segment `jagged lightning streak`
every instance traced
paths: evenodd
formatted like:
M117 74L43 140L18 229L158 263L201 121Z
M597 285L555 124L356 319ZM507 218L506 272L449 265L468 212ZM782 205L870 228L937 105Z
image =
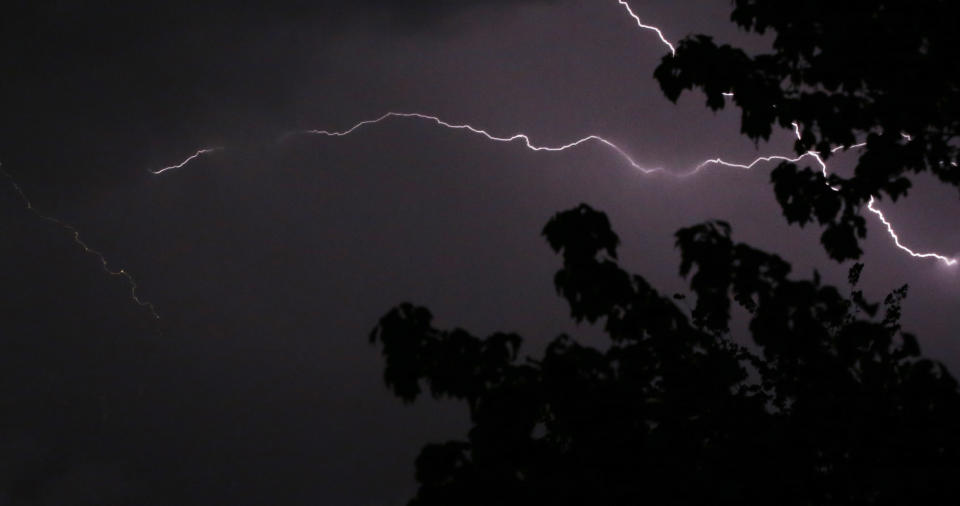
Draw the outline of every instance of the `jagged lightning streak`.
M714 164L732 168L751 169L761 163L773 161L783 161L791 163L796 163L807 157L813 158L817 162L824 177L828 177L828 168L820 153L812 150L795 158L777 155L759 157L748 164L729 163L719 158L708 160L702 163L689 173L681 176L694 175L706 166ZM915 258L929 258L936 259L948 266L955 266L959 261L955 258L950 258L938 253L923 253L917 252L902 244L892 224L885 216L882 211L875 206L875 198L871 196L867 206L868 210L877 216L884 226L897 247ZM867 143L858 143L847 148L843 146L832 148L831 153L846 149L862 148ZM838 187L830 187L835 191L839 191Z
M899 237L892 224L885 216L882 211L875 206L876 200L874 196L871 196L867 205L867 209L876 215L883 224L897 247L915 258L931 258L939 260L948 266L953 266L957 264L958 260L954 258L950 258L937 253L922 253L914 251L901 243ZM809 150L808 154L814 157L821 167L824 177L828 177L827 165L818 152ZM799 141L801 137L798 123L792 123L795 135ZM851 145L849 149L860 148L866 146L865 142ZM842 146L830 149L833 153L846 148ZM900 134L908 141L912 140L911 136L905 133ZM838 187L830 187L835 191L839 191Z
M720 158L705 160L686 173L667 172L661 168L649 169L639 164L623 149L612 142L598 135L590 135L566 144L551 146L535 145L527 134L520 133L505 137L496 136L482 129L466 124L454 124L429 114L410 112L388 112L373 120L364 120L343 131L311 130L296 132L333 137L347 136L361 128L393 118L413 118L429 121L448 129L465 130L493 141L508 143L521 141L526 148L535 151L559 152L590 142L599 143L612 150L632 167L645 174L661 172L680 177L693 176L708 166L715 165L748 170L759 164L776 160L794 163L811 156L819 165L824 176L828 176L826 163L817 151L809 151L797 157L778 155L762 156L747 164L728 162ZM67 230L83 251L98 258L102 268L107 274L124 278L130 289L130 297L136 304L149 310L153 318L160 319L154 305L138 297L136 280L124 269L114 271L109 268L109 263L103 254L91 248L81 239L79 230L67 223L39 212L10 174L0 168L0 172L8 179L28 210L40 218ZM898 248L917 258L934 258L950 266L957 265L958 260L935 253L918 253L903 245L891 223L875 205L875 200L872 196L867 206L868 210L877 215ZM618 0L640 29L654 31L673 56L677 49L663 34L662 30L654 26L644 24L625 0ZM151 171L156 176L173 170L183 168L201 156L221 150L221 146L200 149L179 163ZM865 142L847 147L842 146L831 149L831 152L864 146ZM794 122L794 134L800 139L799 126ZM724 96L733 98L734 92L724 92ZM955 167L957 162L949 162Z
M137 294L138 285L132 275L124 269L114 271L109 267L109 263L104 254L92 248L81 239L79 230L72 225L54 217L43 214L33 206L32 202L19 185L8 172L0 168L0 172L8 180L27 210L39 218L55 225L69 232L74 242L86 253L92 255L98 259L104 272L111 276L123 278L129 288L129 294L132 301L136 304L148 310L155 319L159 319L159 315L151 302L141 299Z
M150 314L156 319L160 318L154 304L139 297L137 293L138 285L132 275L124 269L112 270L109 266L109 262L103 253L90 247L86 242L81 239L80 232L76 227L57 218L42 213L33 206L32 202L19 185L8 172L0 168L0 171L7 179L23 203L25 208L41 219L54 224L65 230L72 236L73 240L85 253L95 256L99 261L104 272L111 276L123 278L128 285L131 300L136 304L149 310ZM162 174L168 171L184 167L194 160L203 155L222 150L222 147L201 148L179 163L156 170L149 171L156 175Z
M667 171L662 168L648 168L641 165L622 148L611 141L598 135L589 135L568 143L552 146L534 144L529 135L521 133L508 136L496 136L484 129L467 124L454 124L433 115L413 112L388 112L374 119L361 121L344 130L331 130L313 129L296 132L282 136L286 138L296 133L337 137L343 137L354 133L364 127L377 124L393 118L410 118L428 121L444 128L467 131L484 137L492 141L508 143L519 141L528 149L534 151L561 152L591 142L598 143L610 149L632 167L645 174L663 173L671 176L684 178L695 175L707 167L713 165L749 170L763 163L773 161L784 161L795 163L805 158L810 157L817 161L826 176L826 165L818 153L811 151L797 157L791 157L779 155L761 156L746 164L725 161L721 158L714 158L703 161L687 172L675 172ZM842 147L833 150L839 151Z
M551 146L535 144L527 134L520 133L504 137L494 135L483 129L467 124L455 124L444 120L437 116L415 112L388 112L377 118L361 121L346 129L341 131L315 129L296 132L282 136L281 140L293 134L304 134L321 135L329 137L342 137L352 134L363 127L380 123L393 118L411 118L427 121L448 129L469 131L492 141L508 143L519 141L529 150L536 151L558 152L573 148L589 142L599 143L612 150L633 168L645 174L651 174L660 172L679 177L687 177L695 175L707 167L713 165L749 170L760 164L775 161L783 161L794 163L808 157L815 160L824 176L828 176L828 168L820 153L815 151L809 151L796 157L777 155L761 156L747 164L728 162L719 157L705 160L686 173L665 172L662 168L646 168L633 159L625 150L609 140L597 135L590 135L565 144ZM902 245L892 226L879 210L872 206L872 200L868 208L880 217L897 246L915 257L922 258L937 258L949 265L955 265L957 261L935 253L917 253ZM617 0L634 20L639 28L655 32L671 54L676 55L676 46L666 38L658 27L644 24L625 0ZM158 175L171 170L181 168L200 156L223 148L202 148L181 163L150 172ZM865 142L847 147L841 146L832 149L831 152L847 149L863 147ZM795 122L793 126L795 135L800 138L799 126ZM724 92L723 96L734 97L734 92Z
M828 177L828 167L820 153L816 151L809 151L795 158L791 158L779 155L759 157L749 164L739 164L726 162L719 158L708 160L699 165L687 175L695 174L705 167L713 164L736 168L751 169L759 163L777 160L795 163L808 156L813 158L818 164L824 176ZM936 253L918 253L902 244L892 224L875 205L875 198L871 195L867 208L879 218L897 247L915 258L931 258L939 260L948 266L956 266L959 260ZM618 3L624 7L640 28L655 31L673 56L677 55L675 45L666 39L658 27L643 24L640 19L625 0L618 0ZM864 147L867 143L859 143L848 147L840 146L831 149L831 152ZM792 123L795 136L800 140L801 136L798 123ZM734 92L724 92L723 96L734 97ZM905 133L900 134L909 141L911 137ZM835 191L840 190L835 187L831 187ZM951 162L955 167L957 162Z
M177 164L169 166L156 170L151 170L150 172L156 175L162 174L168 171L182 168L200 156L222 150L222 147L213 147L209 148L202 148L198 150L192 155L188 157L181 162Z
M519 141L528 149L533 151L554 152L564 151L581 145L590 142L598 143L612 150L632 167L646 174L652 174L658 172L663 172L663 168L646 168L638 163L623 149L611 141L597 135L590 135L562 145L548 146L534 144L527 134L519 133L505 137L493 135L487 131L468 124L456 124L448 122L436 116L413 112L388 112L375 119L361 121L345 130L337 131L313 129L297 132L303 134L320 135L330 137L341 137L349 135L366 126L373 125L392 118L411 118L428 121L445 128L456 130L464 130L484 137L492 141L507 143Z
M633 159L625 150L614 143L598 135L590 135L568 143L554 146L547 146L534 144L529 135L520 133L505 137L494 135L483 129L467 124L454 124L433 115L407 112L388 112L375 119L361 121L346 129L341 131L313 129L299 132L304 134L321 135L329 137L343 137L354 133L361 128L383 122L392 118L411 118L428 121L444 128L469 131L493 141L508 143L519 141L528 149L535 151L560 152L570 149L591 141L602 144L612 150L631 166L645 174L651 174L659 172L678 177L689 177L697 174L707 167L715 165L731 168L750 170L761 164L776 161L796 163L806 158L812 158L818 165L823 175L828 177L828 167L820 153L812 150L795 157L776 155L761 156L748 163L729 162L721 158L714 158L703 161L687 172L681 173L666 171L661 168L645 168ZM875 207L872 196L868 209L879 217L897 247L916 258L935 258L950 266L956 265L958 261L936 253L918 253L903 245L893 227L880 210ZM859 143L849 146L840 146L830 149L834 153L843 150L865 147L866 143ZM794 134L800 139L799 126L794 122Z
M940 254L934 253L918 253L905 246L901 243L897 234L892 225L880 210L874 207L875 199L871 196L867 206L868 210L875 214L887 229L888 233L893 239L896 246L900 249L906 252L913 257L922 258L933 258L938 260L949 266L955 266L959 261L955 258L949 258Z
M746 164L740 163L728 162L720 158L715 158L706 160L697 165L694 169L686 173L677 174L681 177L687 177L695 175L705 168L712 165L716 165L747 170L751 170L760 164L775 161L781 161L785 162L796 163L807 157L811 157L820 162L823 167L822 160L815 153L808 153L792 158L787 156L779 155L773 155L761 156Z
M661 30L657 27L644 24L636 13L635 14L630 5L624 0L618 0L619 4L623 6L631 17L634 19L639 28L652 31L656 33L663 44L665 44L670 50L673 55L677 53L674 45L666 39Z

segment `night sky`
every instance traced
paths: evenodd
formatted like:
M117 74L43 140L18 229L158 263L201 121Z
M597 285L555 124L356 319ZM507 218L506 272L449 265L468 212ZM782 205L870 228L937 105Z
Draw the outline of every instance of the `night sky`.
M604 146L588 144L559 153L538 152L412 119L392 119L340 138L288 134L305 129L343 130L389 111L421 112L507 136L525 132L538 144L559 145L594 133L615 142L644 166L682 173L713 156L742 163L764 154L792 154L792 132L783 130L759 147L740 135L739 112L711 113L700 94L686 94L676 106L665 99L651 73L667 50L652 31L640 30L615 0L428 2L398 1L160 2L144 5L102 1L16 1L0 18L0 163L40 212L77 227L84 242L136 278L138 297L155 304L159 320L133 301L124 279L104 273L97 256L84 252L65 228L30 213L11 182L0 175L0 412L0 491L26 486L41 504L118 503L399 505L414 492L413 460L424 443L461 437L468 425L464 406L426 400L406 407L382 385L383 360L366 337L381 315L403 300L431 307L439 327L461 326L480 336L498 330L518 331L531 354L562 331L595 341L599 330L570 323L567 307L551 287L559 263L539 233L552 214L585 202L608 213L623 242L621 262L667 293L685 290L672 237L676 229L714 218L731 222L735 239L784 256L801 278L817 269L830 282L843 285L848 267L829 260L819 242L820 228L787 226L769 184L770 163L751 171L714 167L691 179L641 174ZM869 214L863 283L874 300L906 282L912 286L902 321L917 336L926 354L960 371L960 270L898 251L874 216ZM952 256L960 254L956 191L923 175L905 201L880 203L908 246ZM770 41L735 31L727 0L634 0L632 9L674 41L696 32L759 51ZM226 148L160 175L150 173L213 145ZM853 152L832 160L831 169L841 174L852 166Z

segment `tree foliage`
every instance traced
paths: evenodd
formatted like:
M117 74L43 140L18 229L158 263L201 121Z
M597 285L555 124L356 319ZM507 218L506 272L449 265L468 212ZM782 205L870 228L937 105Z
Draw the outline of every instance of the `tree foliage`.
M711 222L678 231L675 241L681 253L680 273L689 279L695 305L687 311L683 295L662 296L641 276L627 274L617 263L618 238L604 214L585 205L557 214L543 229L549 245L564 261L553 282L575 321L602 325L611 342L605 349L587 346L564 334L551 341L542 357L521 357L519 335L498 333L481 340L462 329L436 330L429 310L405 303L386 313L369 337L381 347L386 360L384 380L397 396L410 403L426 390L436 397L464 400L473 422L466 439L426 445L415 463L419 490L411 505L654 504L937 504L952 502L960 490L960 397L955 379L940 364L921 357L916 339L899 328L900 308L908 287L895 290L882 305L869 303L855 287L863 265L850 269L850 296L818 279L794 280L784 259L733 241L727 223ZM743 307L749 316L750 347L737 344L729 329L734 307Z
M685 90L700 89L706 94L708 106L715 110L725 108L729 100L742 111L741 131L754 140L768 139L774 127L792 128L795 122L801 135L794 148L799 155L814 150L827 159L833 150L865 142L852 178L824 177L819 170L784 162L771 173L776 195L789 222L802 225L814 221L824 226L822 241L829 254L840 261L861 256L859 242L867 233L860 209L873 196L896 199L907 194L914 174L929 172L947 184L960 187L960 62L955 51L960 45L960 4L951 0L850 0L841 2L821 0L786 2L771 0L735 0L731 19L744 30L759 33L774 32L772 52L750 56L740 48L716 44L710 36L694 35L679 43L675 56L666 56L654 74L666 96L675 102Z

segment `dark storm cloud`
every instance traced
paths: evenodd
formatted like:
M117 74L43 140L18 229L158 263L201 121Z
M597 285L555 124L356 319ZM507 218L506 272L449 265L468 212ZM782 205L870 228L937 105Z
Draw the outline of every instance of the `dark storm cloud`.
M406 36L442 31L446 20L462 14L479 14L479 23L515 4L546 3L551 0L425 1L353 0L234 2L224 0L152 2L80 1L8 2L0 19L0 64L4 77L0 84L0 160L25 183L52 182L63 186L86 182L100 187L139 176L162 153L178 152L184 147L167 142L168 137L199 142L260 142L283 126L252 120L264 116L283 117L304 75L317 75L325 67L324 58L341 34L363 28Z
M77 22L86 19L96 19L99 23L118 22L148 24L190 16L207 16L224 20L235 20L252 15L261 22L271 19L302 19L320 16L332 23L338 23L351 16L362 15L399 22L423 25L440 21L446 16L478 7L501 7L526 3L549 3L559 0L307 0L247 1L210 0L192 1L176 0L160 2L131 2L66 0L52 1L18 1L7 3L5 10L5 20L2 25L8 35L26 35L40 27L54 25L59 22Z
M70 254L76 246L58 225L37 220L37 216L23 208L11 187L6 184L0 192L0 233L7 238L16 236L23 240L5 240L0 247L0 279L3 287L0 291L0 401L5 416L0 436L0 504L72 504L96 499L117 505L137 471L124 462L123 447L142 441L141 430L125 425L131 414L149 425L149 404L166 404L157 397L145 403L145 378L158 376L154 361L144 362L145 353L156 354L156 328L141 312L131 308L123 287L110 281L94 256ZM132 503L152 504L145 500Z
M758 154L739 134L736 114L709 115L698 98L671 106L650 76L664 50L656 36L636 29L617 2L439 2L185 2L23 2L0 13L0 163L19 180L40 211L70 222L118 268L133 272L143 298L158 305L162 338L148 312L132 303L123 280L105 275L96 258L83 253L66 232L30 214L0 176L0 388L9 388L8 430L0 430L0 479L16 481L19 492L60 505L64 496L91 496L118 484L135 505L145 493L161 504L404 504L412 491L415 453L425 442L463 436L463 419L457 406L400 406L382 385L382 361L365 337L385 310L404 299L431 306L440 320L483 334L503 329L546 340L561 332L588 337L591 329L569 327L566 308L551 289L557 261L538 235L548 217L583 201L608 212L625 245L621 257L665 293L680 289L672 232L711 217L732 221L737 239L786 256L804 274L823 259L815 230L787 228L763 172L715 170L683 181L639 175L607 152L590 145L563 153L539 153L414 121L393 121L338 140L298 137L280 146L274 139L294 128L342 128L392 109L424 111L507 135L523 130L544 144L559 144L592 132L608 136L645 164L681 170L718 154L741 162ZM880 295L906 281L913 284L905 328L941 341L924 347L940 358L960 356L954 335L956 280L895 250L879 229L872 228L866 273L884 273L866 280ZM673 39L687 32L724 30L730 3L650 1L635 4L646 20L664 25ZM910 226L909 240L959 244L960 234L932 226L955 214L953 193L931 200ZM185 169L154 178L146 171L176 162L210 144L230 148ZM763 154L791 150L790 131L779 144L762 147ZM824 276L846 272L825 263Z
M201 290L172 288L160 327L175 329L162 337L150 315L130 301L128 287L72 241L69 232L28 212L6 178L0 177L0 392L5 421L0 436L0 503L70 504L84 501L141 504L219 503L231 494L250 503L289 504L299 499L293 483L335 488L349 477L335 470L365 443L350 440L349 448L329 449L340 420L328 414L329 405L342 402L340 387L315 395L325 387L263 370L264 354L224 350L261 346L261 338L285 340L284 333L356 335L307 327L277 332L259 294L274 283L297 283L298 276L278 276L270 265L255 268L264 275L252 284L244 273L265 250L243 248L251 232L231 226L234 219L249 224L264 220L261 209L204 212L212 218L192 230L216 229L210 248L164 239L172 222L164 211L150 214L142 232L165 244L158 248L135 239L161 263L187 261L227 268L231 282L215 274ZM0 162L19 181L39 209L77 224L94 247L105 248L113 269L129 268L141 283L153 284L143 266L132 265L90 226L62 211L78 202L99 202L117 188L122 196L155 164L211 141L242 150L247 143L268 142L286 127L301 80L326 71L325 53L337 50L336 39L353 30L373 30L403 39L443 32L446 22L462 14L500 15L519 2L368 1L300 2L19 2L5 4L0 20ZM178 219L195 220L188 202L204 200L209 183L160 181L161 198L187 213ZM376 464L391 469L383 495L401 501L393 491L408 489L408 458L401 462ZM334 322L325 302L301 299L303 314L319 312ZM174 308L191 291L200 297L189 302L201 312L187 316ZM367 456L400 443L379 438L368 443ZM93 221L123 219L124 213L116 208L94 214ZM366 326L388 302L384 300L359 325ZM284 237L294 240L308 227L300 224ZM218 305L218 299L248 301L237 306ZM376 372L364 375L379 392ZM261 400L287 398L266 409ZM248 203L252 197L235 195L227 200ZM254 494L242 482L258 482ZM272 373L283 377L262 385ZM275 393L292 387L300 394ZM169 492L181 500L163 500Z

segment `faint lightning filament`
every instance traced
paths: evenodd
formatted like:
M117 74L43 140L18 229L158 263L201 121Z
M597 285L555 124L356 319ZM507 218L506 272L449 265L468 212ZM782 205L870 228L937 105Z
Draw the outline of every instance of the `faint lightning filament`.
M9 173L4 170L0 170L9 181L27 210L43 220L56 225L65 230L72 236L73 241L86 253L92 255L98 259L103 271L111 276L123 278L129 288L130 299L136 304L147 309L155 319L159 319L159 315L151 302L141 299L137 294L138 285L132 275L124 269L116 270L109 269L109 263L104 254L92 248L81 239L79 230L70 224L56 218L43 214L34 207L31 201Z
M154 174L158 175L168 171L182 168L189 164L189 163L203 155L222 150L222 147L213 147L211 148L204 148L200 149L193 154L177 164L169 166L156 170L149 171Z

